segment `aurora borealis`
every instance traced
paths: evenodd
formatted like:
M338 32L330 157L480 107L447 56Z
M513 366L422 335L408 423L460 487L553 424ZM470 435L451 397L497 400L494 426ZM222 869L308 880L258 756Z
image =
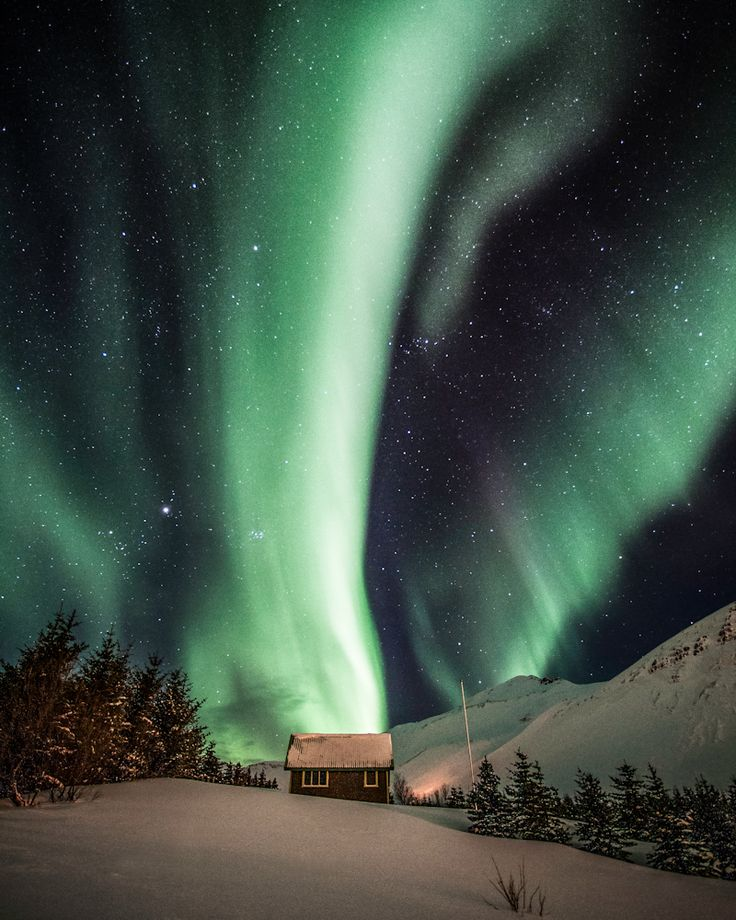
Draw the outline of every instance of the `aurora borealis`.
M542 1L527 8L507 0L171 4L122 2L2 13L10 43L0 134L3 196L1 384L0 655L10 659L60 604L77 609L91 644L112 625L140 657L154 651L187 670L223 756L280 758L292 731L372 731L456 704L460 679L480 689L520 673L557 674L579 681L607 678L660 641L736 597L736 386L734 24L708 4Z

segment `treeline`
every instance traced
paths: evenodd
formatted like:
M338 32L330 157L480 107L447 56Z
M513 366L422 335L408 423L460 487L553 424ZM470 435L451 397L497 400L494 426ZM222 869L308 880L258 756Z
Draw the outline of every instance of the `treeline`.
M691 788L667 790L652 764L641 777L636 767L623 762L611 778L610 791L604 790L599 778L578 769L575 796L560 798L556 789L546 784L540 765L519 750L505 786L486 757L481 764L477 780L467 798L470 832L486 835L571 843L590 852L626 860L635 841L648 843L647 863L656 868L690 874L736 880L736 778L723 793L700 776Z
M221 762L220 767L216 774L206 776L207 781L216 782L231 785L264 788L278 789L278 782L276 778L268 779L263 766L259 772L252 770L250 766L243 767L240 763Z
M109 632L98 649L86 655L87 646L76 639L76 613L67 616L60 612L41 632L35 643L23 649L16 665L0 661L0 794L20 806L33 804L40 792L48 792L52 800L75 800L85 785L158 777L176 777L251 785L269 785L264 777L253 777L239 765L226 764L217 757L206 726L200 722L199 713L203 701L194 698L188 676L180 669L164 672L161 659L152 655L143 668L131 664L129 654Z
M396 804L417 806L434 807L466 808L466 797L461 787L457 787L444 784L432 792L417 796L402 774L396 772L392 786L392 802Z

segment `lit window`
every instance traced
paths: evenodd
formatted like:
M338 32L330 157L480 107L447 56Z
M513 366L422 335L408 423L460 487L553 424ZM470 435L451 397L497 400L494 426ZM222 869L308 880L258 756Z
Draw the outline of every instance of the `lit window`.
M378 787L379 783L378 776L378 770L364 770L364 787Z
M328 787L328 770L302 770L302 787Z

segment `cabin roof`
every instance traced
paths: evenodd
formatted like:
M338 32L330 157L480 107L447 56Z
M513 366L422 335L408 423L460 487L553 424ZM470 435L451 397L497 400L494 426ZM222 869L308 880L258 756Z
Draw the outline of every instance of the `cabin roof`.
M321 768L326 769L375 769L380 768L393 769L392 739L390 733L368 734L325 734L310 733L291 735L284 765L285 769Z

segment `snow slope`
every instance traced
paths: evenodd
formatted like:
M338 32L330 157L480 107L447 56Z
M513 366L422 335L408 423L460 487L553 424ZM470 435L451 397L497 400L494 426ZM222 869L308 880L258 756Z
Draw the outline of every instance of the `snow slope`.
M404 808L285 795L268 790L208 785L182 780L153 780L105 787L77 804L24 809L0 806L0 916L6 920L221 920L232 918L255 920L470 920L514 915L490 910L486 897L503 906L487 882L492 855L505 874L524 860L528 879L541 885L547 896L545 916L550 920L721 920L734 917L736 890L734 883L675 875L614 861L553 844L478 837L436 822L465 822L464 814L445 809Z
M604 781L624 758L644 770L648 762L655 764L667 785L690 785L699 773L723 788L736 773L736 604L732 604L708 616L661 645L613 679L605 683L578 686L562 681L546 684L535 678L517 678L472 699L468 714L475 766L485 753L503 778L519 747L539 762L547 779L563 791L573 791L576 767L591 771ZM456 710L428 721L392 729L397 767L417 791L429 791L444 782L469 787L469 772L461 710Z
M484 755L518 736L520 732L542 714L559 703L590 694L592 688L599 685L580 686L561 679L550 681L531 676L519 676L489 690L482 691L467 699L468 719L471 736L471 747L475 768ZM462 708L457 709L416 723L403 724L391 729L396 767L419 795L430 793L444 783L470 788L470 771Z

